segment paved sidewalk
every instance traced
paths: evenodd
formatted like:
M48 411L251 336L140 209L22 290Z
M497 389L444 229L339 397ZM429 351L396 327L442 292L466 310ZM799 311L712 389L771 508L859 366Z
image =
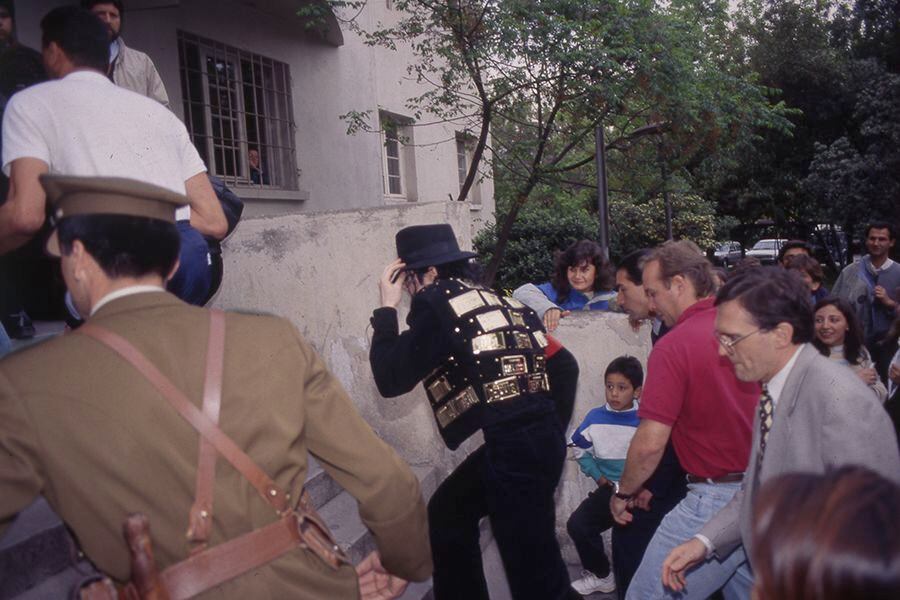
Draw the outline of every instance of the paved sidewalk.
M493 539L483 552L483 561L485 573L491 600L512 600L511 595L496 542ZM587 600L617 600L616 593L608 594L596 593L583 597ZM570 579L578 579L581 575L581 565L569 565L569 571Z

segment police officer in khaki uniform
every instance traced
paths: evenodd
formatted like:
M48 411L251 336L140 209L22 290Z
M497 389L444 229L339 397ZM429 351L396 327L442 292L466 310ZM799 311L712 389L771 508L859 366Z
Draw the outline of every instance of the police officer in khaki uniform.
M99 568L120 583L130 579L129 552L121 535L122 524L130 513L143 513L149 520L157 562L162 570L187 558L192 548L185 536L195 492L200 435L151 382L113 350L78 329L0 360L0 530L38 495L43 494L73 532L86 554ZM396 453L374 434L321 360L290 323L281 318L228 313L224 317L224 358L218 426L272 481L271 489L295 507L307 474L307 452L359 502L360 516L373 533L377 549L356 571L351 564L333 568L310 551L295 546L269 561L200 595L218 598L346 598L369 597L390 598L404 589L402 579L424 580L432 573L424 507L417 479ZM210 311L188 305L164 291L165 278L177 267L178 233L174 223L174 207L187 203L187 198L148 184L122 179L45 176L41 179L55 213L56 227L47 248L60 254L63 277L82 315L89 315L86 328L99 327L127 341L195 405L204 397ZM245 477L220 455L215 467L211 506L200 515L210 521L208 549L277 522L280 516Z

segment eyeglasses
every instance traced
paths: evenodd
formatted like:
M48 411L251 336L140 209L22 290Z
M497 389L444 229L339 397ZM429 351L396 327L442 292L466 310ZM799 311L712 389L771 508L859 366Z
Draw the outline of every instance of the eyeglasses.
M748 333L735 338L732 338L726 335L717 333L715 335L718 342L725 350L727 354L732 355L735 353L734 346L745 339L763 330L761 329L757 329Z

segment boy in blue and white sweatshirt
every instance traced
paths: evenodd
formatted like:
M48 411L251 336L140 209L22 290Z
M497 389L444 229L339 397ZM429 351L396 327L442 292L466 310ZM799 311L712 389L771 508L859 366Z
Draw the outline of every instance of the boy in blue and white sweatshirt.
M643 368L635 357L621 356L612 361L605 371L605 388L606 404L589 412L572 436L576 458L583 472L597 482L598 489L591 492L570 517L567 523L567 530L575 545L584 569L582 578L572 582L572 586L581 596L599 592L609 593L615 590L615 583L608 559L604 551L601 534L614 524L610 509L610 498L614 491L613 483L621 477L629 445L639 423L637 413L638 403L643 381Z

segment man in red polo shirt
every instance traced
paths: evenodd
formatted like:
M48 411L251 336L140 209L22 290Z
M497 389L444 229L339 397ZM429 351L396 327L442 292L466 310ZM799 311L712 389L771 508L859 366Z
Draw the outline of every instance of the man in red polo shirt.
M626 526L631 519L628 505L657 466L670 436L679 460L688 475L688 494L661 522L628 589L627 600L647 600L673 597L661 582L662 563L670 550L695 533L737 493L749 458L753 417L760 393L758 384L739 382L729 360L719 356L715 332L714 281L710 265L693 243L681 241L665 243L648 256L643 269L643 283L652 308L673 329L653 347L648 363L648 374L639 411L641 422L629 448L625 469L610 509L618 522ZM738 598L748 597L752 580L739 567L747 561L740 548L723 559L711 558L703 579L691 582L690 588L679 593L682 599L706 598L723 585Z

